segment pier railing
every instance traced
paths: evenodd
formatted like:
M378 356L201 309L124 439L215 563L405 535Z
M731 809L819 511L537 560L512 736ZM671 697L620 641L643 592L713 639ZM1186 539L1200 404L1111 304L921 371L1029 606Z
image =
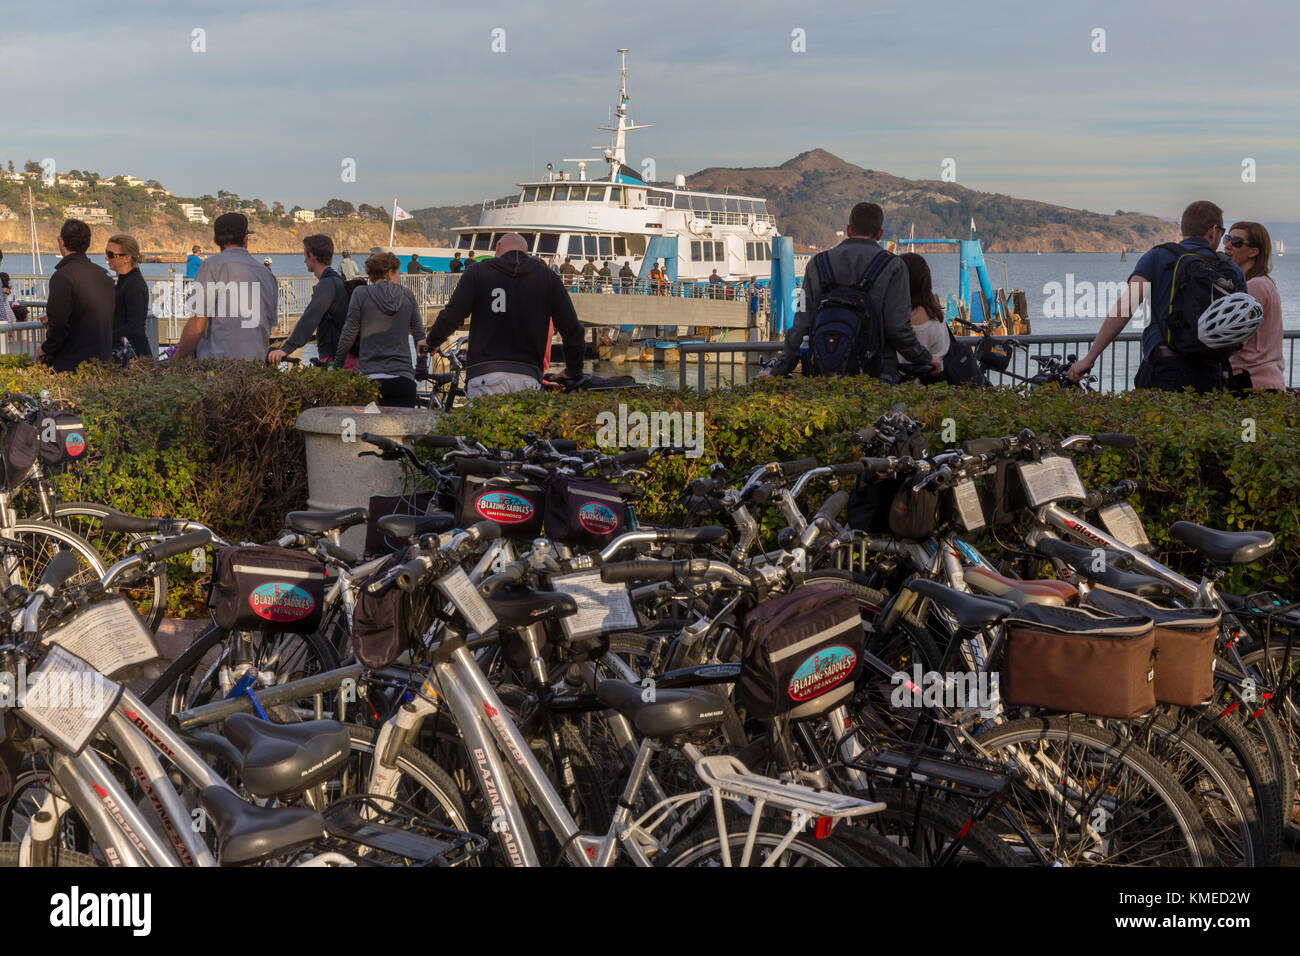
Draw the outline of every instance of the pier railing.
M719 343L700 342L679 344L679 389L691 387L702 392L714 388L746 384L757 376L762 364L779 352L784 346L779 342ZM993 385L1018 385L1038 371L1034 356L1079 357L1086 353L1094 338L1092 332L1072 335L1018 335L1015 340L1027 346L1026 350L1016 349L1006 374L991 371L987 374ZM1130 390L1141 360L1141 333L1122 333L1098 361L1092 371L1096 376L1095 389L1109 393ZM1286 387L1300 387L1300 328L1283 331L1283 353ZM977 337L959 337L959 341L974 347L979 341Z

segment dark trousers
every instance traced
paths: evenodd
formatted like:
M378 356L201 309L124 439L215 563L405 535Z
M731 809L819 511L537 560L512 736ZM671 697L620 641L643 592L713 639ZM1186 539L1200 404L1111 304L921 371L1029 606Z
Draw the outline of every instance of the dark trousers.
M380 405L390 407L415 407L416 399L416 384L414 380L401 377L388 379L373 379L379 385L380 393Z
M1142 362L1135 377L1134 387L1171 391L1180 391L1189 387L1200 393L1223 389L1228 386L1225 366L1216 362L1197 361L1167 350L1162 347L1157 349Z

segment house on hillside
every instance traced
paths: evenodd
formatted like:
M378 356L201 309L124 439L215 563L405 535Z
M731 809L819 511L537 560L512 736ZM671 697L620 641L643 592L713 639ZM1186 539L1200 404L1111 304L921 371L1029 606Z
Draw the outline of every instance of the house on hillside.
M78 219L90 224L112 225L112 220L104 207L72 205L65 208L64 213L67 218Z
M11 220L19 218L16 215L6 204L0 203L0 220Z
M134 176L124 175L121 177L126 185L138 187L143 186L145 181Z
M293 212L292 216L295 222L306 223L315 221L316 217L315 211L311 210L301 209Z
M186 203L180 203L180 208L185 215L188 221L196 223L209 224L210 220L206 215L202 207L197 205Z

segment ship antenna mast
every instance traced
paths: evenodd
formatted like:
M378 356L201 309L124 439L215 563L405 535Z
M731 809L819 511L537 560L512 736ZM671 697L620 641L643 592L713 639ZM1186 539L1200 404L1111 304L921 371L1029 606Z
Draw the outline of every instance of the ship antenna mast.
M627 116L627 106L628 100L627 89L626 48L620 48L619 52L621 57L621 79L617 111L617 126L605 125L598 127L615 133L613 147L591 147L596 150L602 150L605 158L611 168L610 180L614 181L621 166L626 165L626 133L630 131L651 128L652 124L635 125L630 123Z

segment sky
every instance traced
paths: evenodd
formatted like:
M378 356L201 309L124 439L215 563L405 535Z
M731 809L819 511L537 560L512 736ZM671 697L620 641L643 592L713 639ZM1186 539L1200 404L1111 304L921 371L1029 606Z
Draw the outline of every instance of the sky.
M595 154L618 91L618 47L628 47L630 118L654 128L628 134L628 159L636 168L649 156L660 180L714 166L773 166L818 146L861 166L915 179L940 179L945 158L966 187L1109 213L1121 208L1174 218L1191 199L1213 198L1232 219L1300 220L1300 5L1293 0L1259 0L1244 6L1198 0L1043 0L802 2L662 0L652 3L384 2L136 2L113 4L64 1L6 5L0 20L1 161L53 158L58 166L158 179L180 196L220 190L314 209L330 198L412 209L504 196L550 161ZM355 181L343 181L348 160L355 164Z

